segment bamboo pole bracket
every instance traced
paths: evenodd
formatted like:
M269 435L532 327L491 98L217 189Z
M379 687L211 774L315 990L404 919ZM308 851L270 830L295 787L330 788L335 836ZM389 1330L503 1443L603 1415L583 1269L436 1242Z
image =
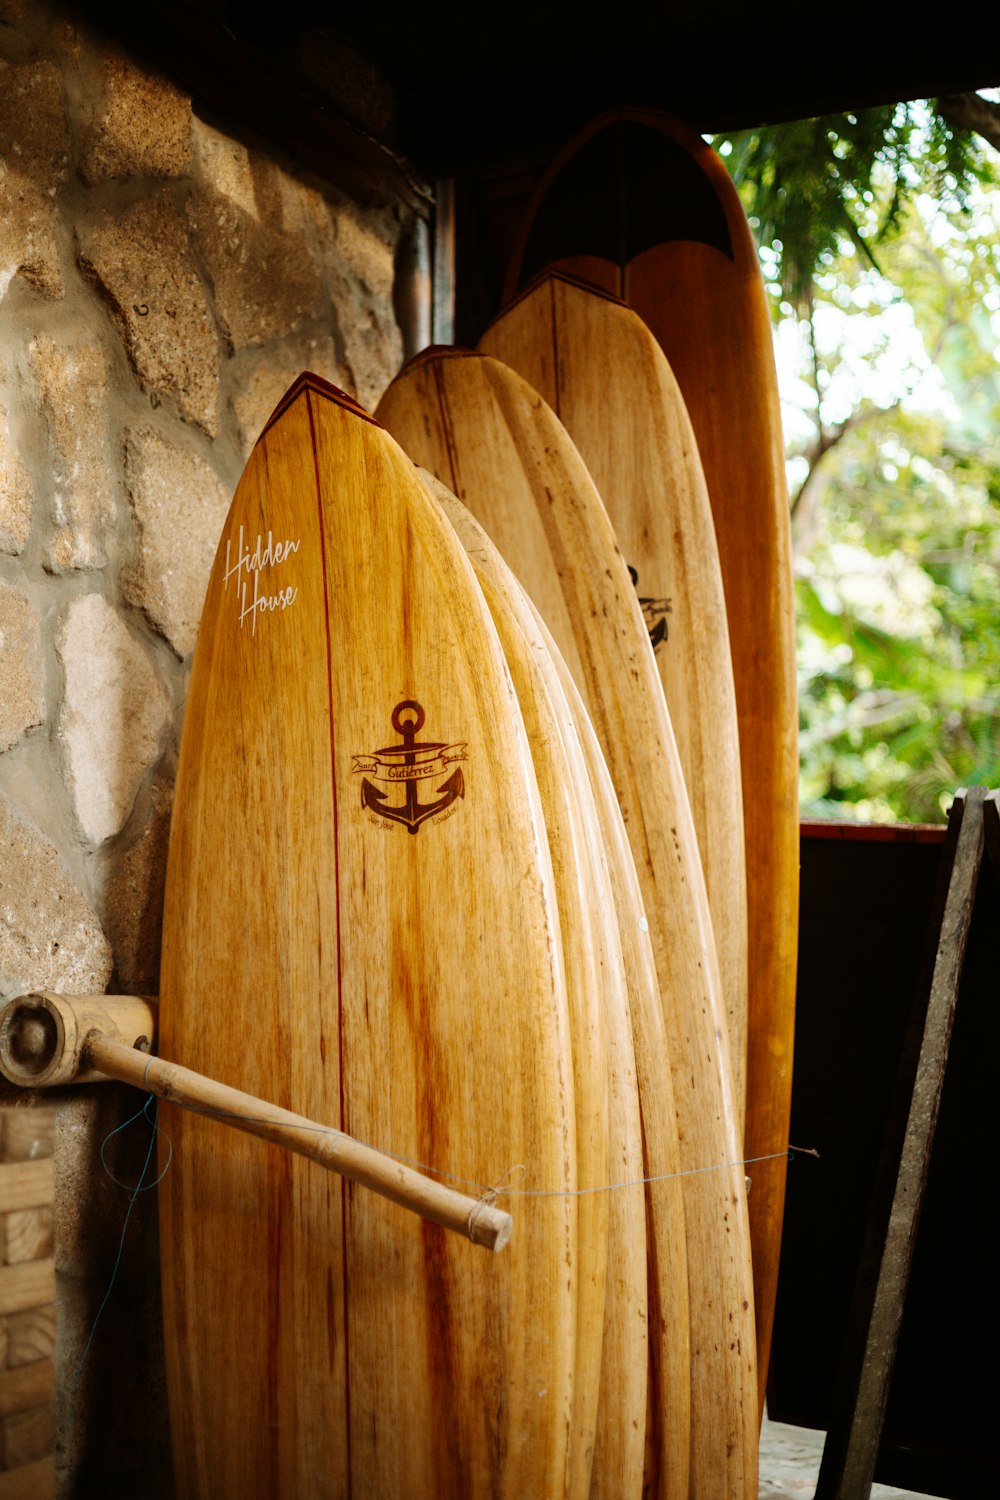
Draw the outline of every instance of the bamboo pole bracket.
M512 1216L496 1207L488 1193L477 1199L459 1192L332 1127L327 1127L153 1055L156 1030L156 1007L148 998L129 996L67 996L41 991L9 1001L0 1012L0 1072L10 1082L29 1089L115 1079L142 1088L162 1099L278 1145L369 1188L405 1208L490 1250L499 1251L509 1240L513 1225Z
M150 1052L154 1048L156 1032L156 1005L147 998L132 996L62 996L48 991L27 994L8 1002L0 1013L0 1071L7 1080L21 1087L51 1087L108 1080L109 1075L95 1067L86 1048L89 1034L96 1032L139 1051Z

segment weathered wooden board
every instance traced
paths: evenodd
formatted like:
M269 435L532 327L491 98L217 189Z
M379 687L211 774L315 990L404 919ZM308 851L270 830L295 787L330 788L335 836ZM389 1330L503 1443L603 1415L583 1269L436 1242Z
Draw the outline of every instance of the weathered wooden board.
M581 1275L578 1349L595 1346L593 1336L584 1336L582 1313L605 1262L584 1248L584 1222L594 1218L603 1230L607 1272L591 1305L604 1322L595 1332L602 1351L600 1362L578 1371L574 1428L583 1425L573 1468L585 1497L642 1496L649 1343L642 1127L628 995L614 897L596 808L578 735L552 660L524 592L468 509L426 471L424 478L469 555L497 628L525 722L542 802L557 889L574 1039L581 1247ZM609 1127L597 1151L595 1139L586 1162L583 1147L602 1120ZM686 1367L677 1372L686 1384Z
M693 1173L683 1179L689 1275L692 1376L691 1484L698 1490L721 1485L734 1497L756 1489L756 1376L748 1237L739 1130L734 1110L727 1030L708 905L690 807L655 659L635 591L595 487L575 447L549 407L516 373L489 357L444 350L421 356L396 377L378 411L413 457L449 485L479 519L542 611L583 693L613 780L630 839L650 927L668 1036L683 1167Z
M670 361L690 415L708 484L724 585L736 692L744 802L749 931L749 1007L746 1156L754 1158L750 1199L761 1401L768 1360L783 1212L793 1047L798 888L798 789L796 689L790 535L780 415L768 310L753 239L735 189L719 156L686 126L659 112L621 109L585 128L553 163L533 201L508 282L508 298L517 295L541 271L558 269L586 279L623 298L642 317Z
M162 1053L465 1183L496 1184L523 1163L523 1187L543 1193L518 1220L510 1246L496 1257L300 1160L193 1115L169 1113L175 1160L162 1185L161 1228L169 1393L179 1494L259 1496L561 1495L568 1492L578 1283L576 1142L570 1029L553 878L527 740L494 628L464 553L394 441L354 403L312 375L299 378L257 443L235 496L211 578L192 676L179 770L167 881L161 1008Z
M744 1115L747 1036L747 909L743 806L735 696L723 587L710 504L691 423L675 379L661 349L639 317L618 299L563 275L546 276L505 310L481 339L480 348L519 372L554 409L581 454L598 490L635 583L659 669L692 808L711 911L728 1022L737 1114Z

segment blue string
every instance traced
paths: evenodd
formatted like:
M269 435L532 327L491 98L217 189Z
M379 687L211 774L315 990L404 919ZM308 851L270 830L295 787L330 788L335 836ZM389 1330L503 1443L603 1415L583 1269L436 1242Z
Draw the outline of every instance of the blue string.
M116 1185L128 1189L129 1185L121 1182L113 1174L107 1164L105 1150L111 1138L126 1129L141 1117L145 1118L151 1129L150 1140L142 1170L137 1181L130 1191L130 1198L123 1224L114 1266L103 1298L93 1320L74 1378L71 1395L71 1405L75 1400L80 1379L94 1339L99 1321L110 1298L120 1268L128 1225L139 1193L155 1187L162 1179L169 1167L172 1159L172 1143L168 1141L168 1157L163 1169L153 1183L143 1185L150 1163L159 1127L149 1114L149 1106L155 1103L155 1097L151 1092L146 1099L141 1109L107 1134L100 1147L100 1159L106 1173Z

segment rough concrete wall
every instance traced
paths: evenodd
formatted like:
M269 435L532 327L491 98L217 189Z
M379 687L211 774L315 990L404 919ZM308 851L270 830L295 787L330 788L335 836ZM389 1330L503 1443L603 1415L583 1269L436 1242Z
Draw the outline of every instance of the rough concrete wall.
M308 366L372 406L400 363L403 343L392 312L394 251L405 226L392 204L358 206L333 189L219 132L193 115L189 100L51 7L32 0L0 0L0 996L41 988L155 993L167 831L185 692L204 588L227 503L256 434L288 383ZM129 1196L100 1166L100 1142L135 1106L135 1096L109 1087L66 1093L56 1107L57 1455L61 1495L169 1495L155 1247L155 1193L141 1195L135 1206L116 1283L74 1393L79 1358L114 1262ZM140 1171L148 1137L140 1123L108 1142L107 1165L125 1183Z

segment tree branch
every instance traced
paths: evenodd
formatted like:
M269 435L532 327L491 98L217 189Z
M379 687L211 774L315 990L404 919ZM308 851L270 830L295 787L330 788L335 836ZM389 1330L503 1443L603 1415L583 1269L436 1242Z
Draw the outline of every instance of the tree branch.
M808 553L816 539L820 507L832 477L829 465L823 463L824 456L838 445L847 435L875 419L886 415L899 407L903 398L898 398L888 406L865 405L853 412L840 423L820 429L814 441L801 456L806 458L808 468L805 478L790 499L794 556L800 557Z
M1000 151L1000 104L989 101L974 92L940 97L935 101L939 113L949 126L956 130L971 131L979 135L995 149Z

